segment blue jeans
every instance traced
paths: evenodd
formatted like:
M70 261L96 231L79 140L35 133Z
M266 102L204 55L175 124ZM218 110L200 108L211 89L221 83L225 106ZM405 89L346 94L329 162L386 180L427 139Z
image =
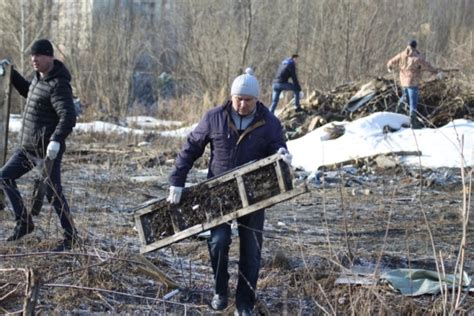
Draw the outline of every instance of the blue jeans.
M17 186L16 180L28 172L40 162L41 158L32 153L20 148L16 150L7 162L0 170L0 184L10 201L15 214L15 220L19 223L25 223L30 221L29 215ZM52 185L48 185L46 193L47 199L53 206L60 219L61 225L65 232L65 236L73 236L75 233L67 201L62 192L61 177L61 171L60 171L62 156L64 151L60 151L54 162L51 172L50 177Z
M253 307L256 300L255 292L260 268L262 243L262 234L264 222L264 210L260 210L237 219L240 245L239 271L238 282L236 292L236 307ZM231 242L231 227L229 223L226 223L211 229L211 236L208 242L208 245L215 282L215 293L221 295L227 295L229 275L228 273L229 249Z
M410 109L410 113L413 113L417 111L418 98L419 88L417 87L403 87L402 90L402 95L400 99L398 104L400 108L401 103L405 102L408 97L408 102Z
M296 109L300 108L300 103L299 92L300 92L294 84L290 83L274 83L272 86L272 103L270 109L270 113L274 113L278 104L281 92L285 90L286 91L293 91L294 93L295 103L295 107Z

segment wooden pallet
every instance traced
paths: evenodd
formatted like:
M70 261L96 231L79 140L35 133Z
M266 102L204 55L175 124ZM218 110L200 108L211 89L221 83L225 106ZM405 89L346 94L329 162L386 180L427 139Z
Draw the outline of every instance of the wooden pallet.
M11 90L11 74L13 66L5 64L0 65L0 84L2 104L0 108L0 168L5 164L7 155L8 143L9 115L10 117ZM0 210L4 208L5 203L3 190L0 190Z
M186 188L183 193L180 204L176 205L168 203L165 199L154 202L135 212L135 220L142 246L140 252L145 253L159 249L212 228L221 224L289 199L308 191L305 185L294 187L292 169L282 160L280 155L276 154L255 162L244 165L215 178L209 179L195 186Z

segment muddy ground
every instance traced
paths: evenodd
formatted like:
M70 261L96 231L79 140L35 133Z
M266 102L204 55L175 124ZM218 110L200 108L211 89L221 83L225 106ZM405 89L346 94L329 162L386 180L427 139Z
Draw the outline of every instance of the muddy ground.
M332 314L430 314L452 309L452 293L405 297L377 277L377 272L406 267L436 270L434 254L441 258L439 268L452 274L458 258L462 235L462 211L472 200L466 200L463 191L472 182L462 179L460 169L418 170L401 166L388 169L367 165L327 171L307 181L308 192L267 209L264 236L263 263L259 279L257 312L268 315L283 314L293 315ZM164 249L144 254L147 259L179 285L179 291L174 291L139 260L140 243L133 216L139 205L153 198L166 198L168 186L167 181L176 147L165 152L159 150L160 139L148 146L140 147L135 142L103 141L76 134L65 157L63 167L63 183L82 241L69 253L54 253L49 251L62 236L57 217L46 203L40 216L34 218L36 230L15 244L4 241L14 227L13 216L9 207L0 213L0 313L21 311L25 300L26 280L24 269L32 268L40 284L35 312L44 314L59 313L89 314L93 312L210 315L209 302L212 296L212 278L205 238L192 237ZM467 225L467 241L464 258L465 270L472 276L474 272L473 225ZM234 237L231 250L231 290L235 288L238 253L238 238ZM457 313L473 313L474 295L462 293ZM362 277L368 284L335 284L336 280L350 271ZM19 181L19 186L26 200L30 195L34 171ZM197 183L206 177L202 169L193 169L187 181ZM296 171L296 178L301 183L308 179L304 172ZM233 292L230 293L231 305L223 314L233 313ZM197 163L202 168L205 161Z

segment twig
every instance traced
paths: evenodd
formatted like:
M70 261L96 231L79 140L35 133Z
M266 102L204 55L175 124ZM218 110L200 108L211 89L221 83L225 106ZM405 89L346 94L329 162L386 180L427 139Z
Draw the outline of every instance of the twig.
M104 264L106 262L98 262L100 263L89 265L88 265L85 267L84 267L70 271L66 271L66 272L54 275L55 276L43 282L48 283L65 275L71 275L77 272L84 271L82 270L87 270L91 268L100 266Z
M190 306L196 308L201 308L204 306L200 305L190 304L171 301L167 301L163 299L132 294L110 290L99 288L94 288L74 285L66 284L53 284L50 283L42 285L45 287L52 287L67 288L83 290L93 291L111 294L113 294L142 299L165 303L169 303L182 306Z
M101 293L96 293L96 294L108 307L112 312L115 312L115 308L109 303Z
M40 288L40 278L35 273L34 269L28 268L25 269L26 279L26 283L25 296L23 308L23 315L35 315L35 309L37 301Z
M15 292L22 283L17 283L15 288L9 292L4 295L5 296L0 297L0 302L4 300L9 296Z
M172 298L173 296L177 295L180 291L180 289L174 289L174 290L170 292L165 295L164 295L162 299L164 300L168 300Z
M146 258L145 256L141 255L137 255L136 257L141 263L144 267L139 267L140 270L155 278L156 278L161 282L165 284L168 288L178 288L179 286L176 282L169 277L163 272L155 265Z
M472 177L469 183L469 187L465 184L466 179L463 153L464 147L464 134L460 140L458 135L458 141L460 142L461 154L461 177L463 185L463 197L462 218L462 234L461 241L459 247L460 248L458 257L456 261L455 272L455 277L459 270L459 283L457 287L457 292L456 299L451 303L454 304L453 312L459 308L461 304L461 296L462 288L464 281L463 275L464 273L464 268L465 250L467 243L467 230L469 219L470 203L470 198L471 194L466 194L472 192ZM454 286L453 297L456 290L456 286ZM472 169L471 174L472 176Z
M136 264L143 264L140 262L129 259L117 257L102 257L98 254L85 253L63 252L38 252L34 253L23 253L3 255L0 255L0 260L4 260L10 258L17 258L35 256L44 256L48 255L59 256L77 256L92 257L97 258L104 262L104 261L111 260L123 261ZM0 271L15 270L19 269L0 269Z

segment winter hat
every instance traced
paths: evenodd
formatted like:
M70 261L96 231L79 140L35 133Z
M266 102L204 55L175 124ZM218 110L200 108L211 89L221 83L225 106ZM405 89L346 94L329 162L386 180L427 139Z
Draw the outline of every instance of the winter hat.
M414 40L410 40L409 45L410 46L415 49L417 48L417 41L413 39Z
M245 73L235 78L232 85L231 90L231 95L244 95L253 97L258 98L259 94L259 84L258 80L254 77L252 68L246 68Z
M41 39L39 40L38 40L32 45L30 54L33 55L39 55L54 56L54 52L53 47L50 41L46 39Z

